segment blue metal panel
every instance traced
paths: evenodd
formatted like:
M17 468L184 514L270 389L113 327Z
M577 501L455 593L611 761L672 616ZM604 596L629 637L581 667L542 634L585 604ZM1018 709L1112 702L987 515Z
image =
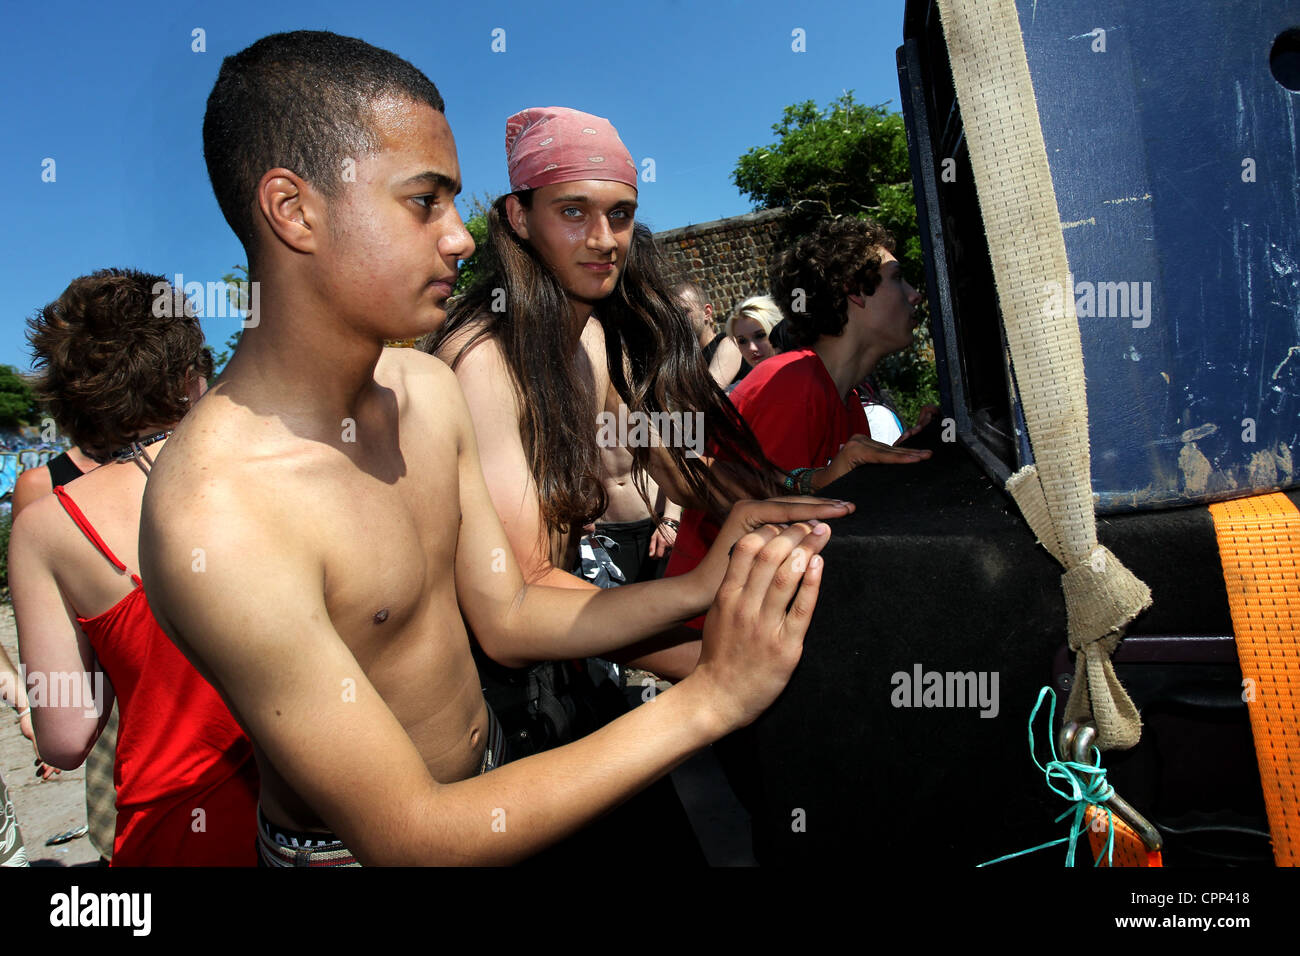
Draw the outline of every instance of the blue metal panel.
M1279 0L1229 5L1210 2L1178 5L1102 0L1064 4L1019 0L1018 8L1074 280L1087 373L1093 485L1102 512L1156 507L1295 486L1300 447L1300 170L1297 163L1296 130L1300 95L1283 87L1270 73L1269 52L1283 30L1300 26L1300 4Z

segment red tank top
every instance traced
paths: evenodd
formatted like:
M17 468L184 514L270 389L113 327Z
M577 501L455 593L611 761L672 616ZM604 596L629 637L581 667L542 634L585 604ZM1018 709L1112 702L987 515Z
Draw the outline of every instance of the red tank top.
M77 617L115 691L119 709L119 731L114 772L117 816L112 866L256 866L256 812L259 784L251 744L220 697L163 632L150 611L139 576L131 574L135 588L110 609L90 619ZM120 572L127 569L109 549L61 485L53 491L82 532Z

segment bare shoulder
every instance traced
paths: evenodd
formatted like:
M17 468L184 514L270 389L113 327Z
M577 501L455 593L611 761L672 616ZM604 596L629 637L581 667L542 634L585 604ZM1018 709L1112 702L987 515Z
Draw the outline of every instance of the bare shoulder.
M272 416L258 416L217 390L211 391L179 425L155 461L145 488L140 521L140 562L151 604L164 597L170 582L182 581L186 592L195 592L219 581L218 575L194 573L215 563L238 564L242 573L256 575L309 557L312 535L307 533L312 510L300 507L315 492L310 476L322 454L311 443L294 437Z
M512 375L499 341L491 330L486 329L487 318L481 317L467 323L447 338L439 347L435 354L453 370L469 406L477 412L490 406L500 413L510 412L517 419L521 409Z
M34 499L13 516L10 537L10 548L12 552L44 555L48 553L49 546L54 539L61 537L58 533L63 523L73 527L72 519L67 516L55 495L47 492Z
M12 513L16 516L27 507L51 491L51 476L47 466L26 469L18 475L12 494Z
M517 430L521 407L510 370L498 339L490 332L483 332L483 320L465 325L441 344L437 356L452 368L463 397L480 429L491 421L493 426L507 427L511 425Z
M413 398L418 402L422 399L444 395L447 390L457 388L455 376L445 363L434 356L413 348L388 347L384 349L375 368L374 377L377 384L393 389L396 393L400 404Z

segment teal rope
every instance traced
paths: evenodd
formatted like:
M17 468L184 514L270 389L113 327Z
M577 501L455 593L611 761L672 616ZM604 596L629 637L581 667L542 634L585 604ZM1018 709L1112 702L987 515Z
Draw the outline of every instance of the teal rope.
M979 864L977 868L994 864L1068 842L1066 866L1074 866L1076 843L1085 826L1084 821L1088 805L1097 804L1107 811L1108 835L1106 849L1094 860L1094 866L1099 866L1103 855L1113 867L1114 819L1111 809L1104 806L1114 794L1114 790L1106 780L1106 773L1100 764L1100 753L1096 746L1092 747L1094 764L1059 760L1056 752L1054 735L1056 695L1050 686L1045 686L1040 691L1028 723L1028 735L1030 754L1036 766L1043 772L1048 788L1074 804L1055 819L1057 823L1074 813L1070 832L1067 836ZM1045 696L1051 697L1047 728L1052 758L1046 765L1037 760L1034 725ZM1068 789L1058 786L1057 781L1062 782Z

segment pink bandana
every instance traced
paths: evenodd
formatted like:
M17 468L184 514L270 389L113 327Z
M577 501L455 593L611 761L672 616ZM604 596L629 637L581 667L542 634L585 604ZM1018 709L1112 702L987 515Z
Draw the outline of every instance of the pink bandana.
M526 108L506 121L506 151L511 189L516 192L558 183L586 180L616 181L637 188L638 170L627 149L608 120L566 107Z

